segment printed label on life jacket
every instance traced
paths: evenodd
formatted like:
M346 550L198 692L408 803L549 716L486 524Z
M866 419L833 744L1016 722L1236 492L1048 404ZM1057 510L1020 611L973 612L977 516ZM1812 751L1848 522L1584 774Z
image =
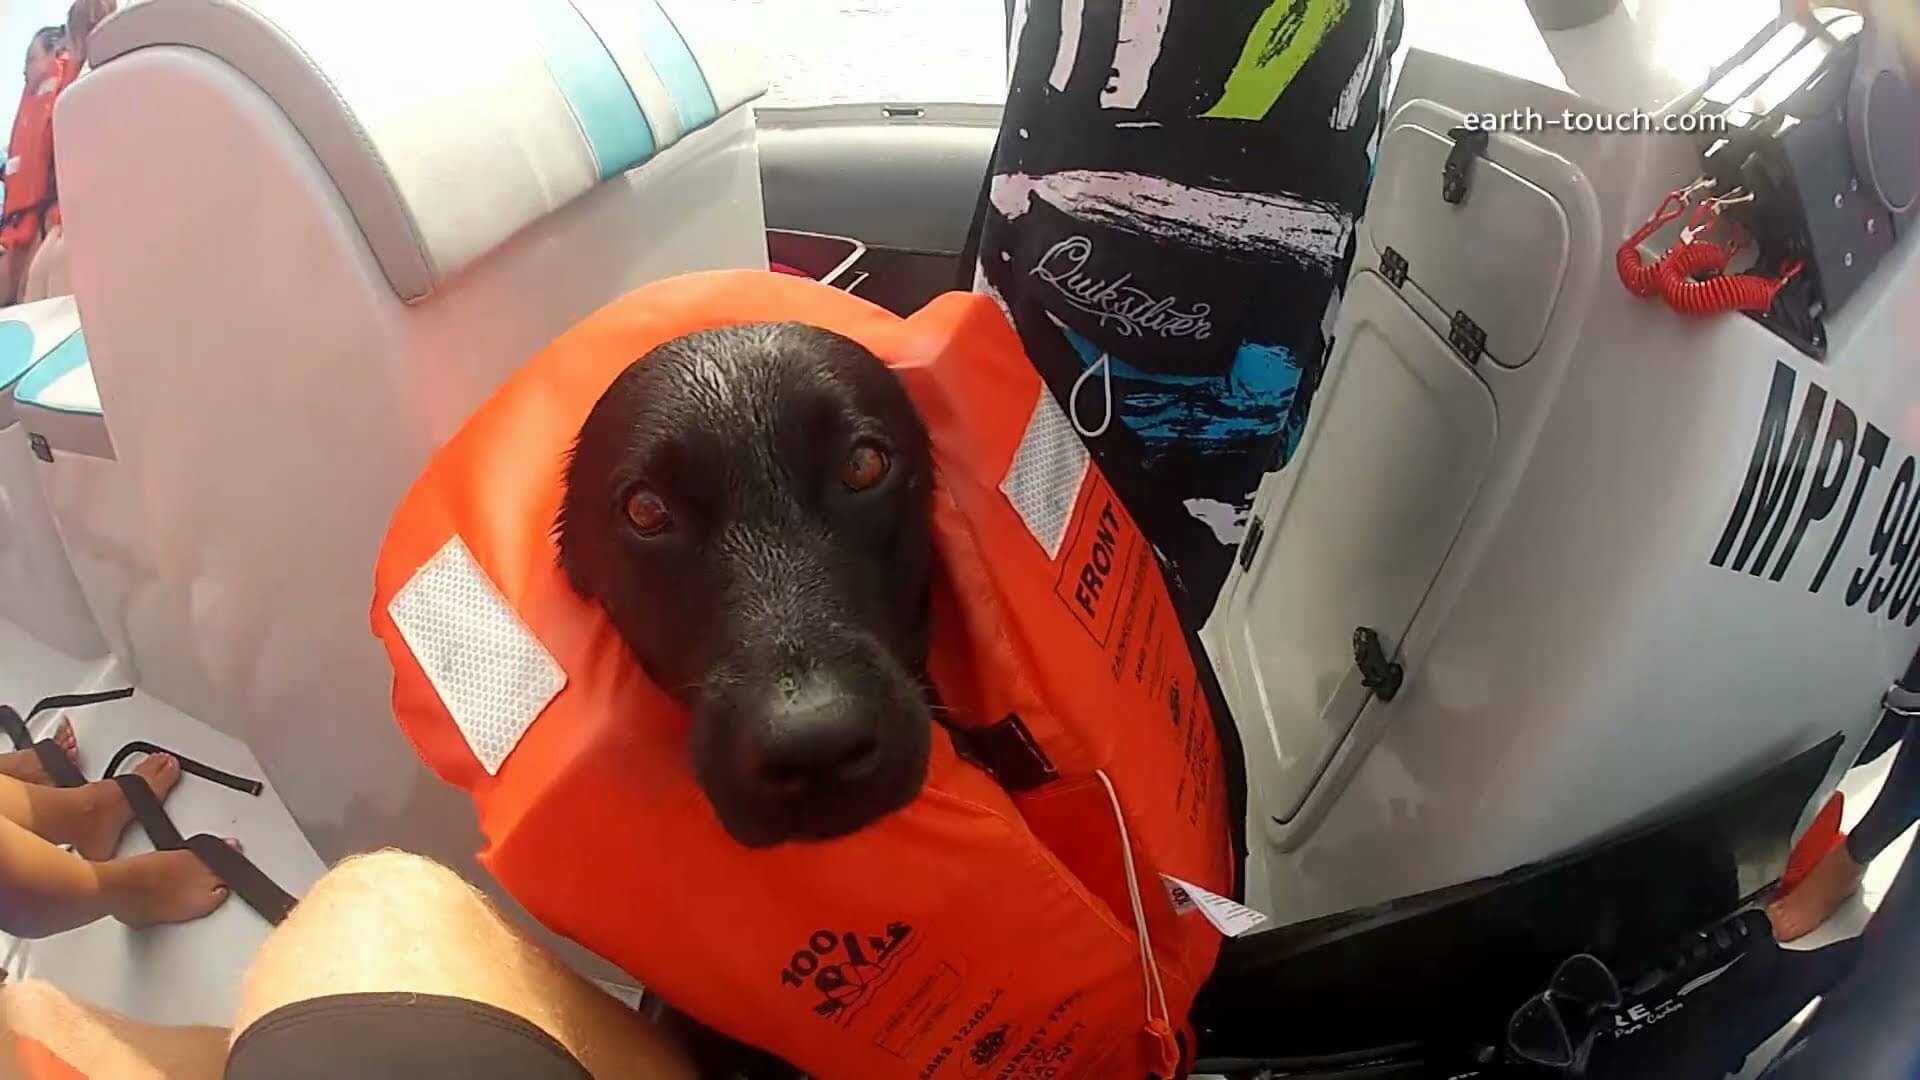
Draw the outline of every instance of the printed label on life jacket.
M1049 1080L1053 1078L1072 1076L1087 1028L1086 1023L1077 1017L1075 1008L1082 996L1076 993L1061 1002L1009 1053L993 1076L998 1080Z
M1176 814L1197 827L1211 801L1217 764L1211 725L1204 720L1204 705L1177 618L1157 575L1156 556L1098 471L1090 473L1076 508L1058 566L1056 596L1107 658L1109 677L1145 700L1162 703L1169 725L1181 733L1183 768L1171 781Z
M1174 796L1177 813L1192 826L1198 827L1213 795L1212 789L1216 770L1214 732L1210 723L1202 722L1202 699L1196 687L1187 692L1184 699L1186 714L1183 753L1184 771L1177 781ZM1177 702L1180 698L1181 683L1176 682L1171 685L1171 696Z
M1039 1019L1007 1014L1014 974L992 986L992 980L969 980L964 964L934 956L912 925L895 921L876 933L819 929L795 951L776 977L786 992L800 994L803 1006L822 1021L849 1031L892 1056L917 1065L920 1080L1052 1080L1073 1076L1088 1024L1076 1014L1083 995L1074 992Z
M1124 657L1126 640L1131 637L1146 562L1151 556L1105 480L1095 473L1084 486L1069 528L1068 540L1060 563L1056 594L1095 643L1105 649L1114 636L1116 625L1123 627L1122 641L1111 652Z
M1077 993L1062 1001L1037 1023L1022 1024L1018 1019L1005 1015L1002 1003L1008 991L996 987L964 1014L957 1025L919 1071L920 1080L956 1077L960 1080L1052 1080L1072 1076L1088 1026L1073 1014L1082 997Z
M793 953L777 978L782 986L802 994L813 1014L842 1027L850 1026L870 1006L881 990L919 949L920 940L909 923L896 921L875 932L823 929L816 931Z
M820 930L810 935L777 975L785 991L802 995L805 1007L822 1021L846 1029L902 1061L918 1062L921 1080L1043 1080L1069 1076L1088 1026L1075 1013L1081 994L1070 995L1037 1022L1006 1014L1009 986L991 986L983 992L970 985L964 966L924 951L922 936L907 922L893 922L878 932Z

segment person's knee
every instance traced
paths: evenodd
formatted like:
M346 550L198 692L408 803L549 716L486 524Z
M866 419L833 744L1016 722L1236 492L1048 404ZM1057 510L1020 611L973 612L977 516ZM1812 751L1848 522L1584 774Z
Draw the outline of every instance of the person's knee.
M389 897L403 895L415 901L438 897L455 901L477 901L478 897L467 883L451 870L425 857L393 848L348 857L334 866L310 889L309 898L340 894L359 895L370 893Z
M422 856L389 850L346 858L324 874L257 952L244 983L236 1032L270 1009L298 1000L332 994L381 991L442 992L458 980L459 951L488 925L485 901L454 872Z
M341 947L357 951L385 949L392 941L442 933L442 927L471 926L491 913L482 896L455 872L427 858L398 850L383 850L347 858L333 867L312 887L268 945L275 945L275 939L305 939L317 936L345 939Z
M42 1021L61 1015L72 1007L71 999L62 991L51 984L35 979L7 983L0 987L0 1016L16 1031L23 1030L22 1020Z

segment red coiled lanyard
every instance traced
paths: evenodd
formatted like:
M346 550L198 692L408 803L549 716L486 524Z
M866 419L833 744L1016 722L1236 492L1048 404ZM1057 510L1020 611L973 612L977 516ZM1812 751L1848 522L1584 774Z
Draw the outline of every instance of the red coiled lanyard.
M1677 244L1653 263L1647 264L1638 249L1655 233L1683 215L1695 194L1714 187L1714 180L1704 178L1668 194L1652 217L1621 245L1616 254L1616 267L1621 281L1631 294L1644 298L1661 297L1672 310L1689 316L1705 316L1737 310L1763 312L1770 309L1780 290L1804 268L1798 260L1790 264L1778 280L1750 273L1728 275L1724 272L1744 243L1730 221L1730 238L1722 244L1707 237L1720 222L1724 207L1753 201L1754 195L1739 191L1726 197L1706 199L1695 206Z

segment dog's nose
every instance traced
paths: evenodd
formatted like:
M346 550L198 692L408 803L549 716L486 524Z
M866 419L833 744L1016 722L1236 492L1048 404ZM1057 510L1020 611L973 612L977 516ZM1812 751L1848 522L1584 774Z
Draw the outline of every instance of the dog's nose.
M790 790L853 781L871 770L878 756L877 722L873 710L862 706L858 699L830 681L811 679L804 681L782 680L772 694L765 733L760 745L757 766L761 779L774 788Z

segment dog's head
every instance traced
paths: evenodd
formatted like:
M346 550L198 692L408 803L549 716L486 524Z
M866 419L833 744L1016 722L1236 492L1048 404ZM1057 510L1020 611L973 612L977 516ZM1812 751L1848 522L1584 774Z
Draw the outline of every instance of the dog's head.
M593 407L567 465L564 502L555 529L561 566L578 593L599 603L653 682L692 709L692 771L725 828L740 843L755 847L844 836L911 802L925 780L931 733L922 675L929 635L931 452L925 428L898 379L867 349L840 335L798 324L756 324L694 333L663 344L624 371Z

